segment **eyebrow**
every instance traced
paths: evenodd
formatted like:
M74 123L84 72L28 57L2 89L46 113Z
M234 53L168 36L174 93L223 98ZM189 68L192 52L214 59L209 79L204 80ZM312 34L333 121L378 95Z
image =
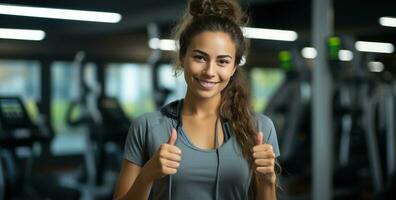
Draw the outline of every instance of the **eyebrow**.
M203 54L204 56L209 57L209 55L203 51L197 49L193 49L195 50L192 50L192 52ZM231 58L232 60L232 56L228 55L220 55L216 57L221 58Z

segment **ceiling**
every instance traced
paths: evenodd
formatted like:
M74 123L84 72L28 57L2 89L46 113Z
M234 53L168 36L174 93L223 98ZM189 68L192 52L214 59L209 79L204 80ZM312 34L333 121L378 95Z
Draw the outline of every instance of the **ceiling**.
M82 50L87 52L88 58L104 60L146 62L152 50L148 48L147 23L156 23L160 26L161 37L168 38L171 28L178 20L186 6L186 0L146 0L142 1L124 0L58 0L54 1L46 0L24 0L20 1L8 0L0 3L35 6L115 12L122 14L123 18L120 23L114 24L72 21L0 15L0 28L20 28L45 30L46 38L42 41L36 42L0 39L0 57L7 58L71 59L77 51ZM311 1L307 0L240 0L241 4L249 13L252 26L264 28L270 28L294 30L298 32L300 38L295 42L284 42L257 40L252 41L252 47L249 58L253 64L272 65L277 61L276 55L279 50L296 48L300 48L310 45L311 37ZM360 40L382 41L391 42L396 46L396 28L382 27L378 24L378 18L382 16L395 16L396 0L378 0L374 1L354 0L343 1L339 0L334 0L334 29L336 35L347 35ZM385 55L396 65L395 52L391 55ZM170 58L171 53L163 53L164 59Z

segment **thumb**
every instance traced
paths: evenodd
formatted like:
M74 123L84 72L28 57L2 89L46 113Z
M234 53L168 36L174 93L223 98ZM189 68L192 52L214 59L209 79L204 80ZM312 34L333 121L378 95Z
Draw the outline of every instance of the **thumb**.
M258 145L262 144L263 140L263 133L262 132L258 132L258 134L256 134L256 145Z
M176 141L177 137L177 133L175 129L173 128L170 136L168 140L167 144L174 145Z

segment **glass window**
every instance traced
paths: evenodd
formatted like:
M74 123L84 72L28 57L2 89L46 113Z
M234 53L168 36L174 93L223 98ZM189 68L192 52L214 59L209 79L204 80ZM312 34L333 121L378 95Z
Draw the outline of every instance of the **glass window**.
M55 139L52 145L52 150L54 154L64 154L79 153L84 151L85 145L84 133L86 133L86 125L72 127L67 124L66 117L67 110L72 102L79 99L82 91L79 84L79 74L80 72L79 67L72 62L67 62L57 61L52 64L51 68L52 94L51 106L52 118L52 123L56 134ZM96 65L92 63L87 63L84 67L84 78L89 88L95 89L96 77ZM80 108L76 107L73 114L80 112Z
M41 90L40 77L41 79L40 70L40 64L38 61L20 60L0 60L0 95L5 96L17 96L22 98L29 113L34 120L38 113L36 106L36 102L40 101L40 94Z
M146 65L142 64L124 63L113 63L108 65L106 69L106 76L105 95L112 97L116 97L120 102L125 112L128 116L132 118L140 115L147 112L153 111L155 108L155 104L153 99L152 74L152 69Z
M186 93L187 87L186 82L185 84L184 74L182 73L178 74L175 78L174 71L174 67L168 64L164 64L159 67L159 82L160 86L168 89L173 92L171 92L171 93L166 100L165 103L166 104L175 100L179 99L184 98Z
M251 84L253 107L255 112L263 112L268 102L272 96L283 82L285 78L284 72L280 69L260 68L253 68L250 73L251 79Z

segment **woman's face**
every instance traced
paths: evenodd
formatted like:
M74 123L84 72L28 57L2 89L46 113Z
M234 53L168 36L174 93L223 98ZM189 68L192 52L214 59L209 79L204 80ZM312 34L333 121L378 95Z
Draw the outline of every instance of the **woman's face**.
M196 98L211 98L221 94L221 92L227 85L236 68L235 61L236 47L228 33L220 32L213 32L205 31L195 36L188 47L185 55L181 60L183 65L185 78L188 88L188 94L192 95Z

